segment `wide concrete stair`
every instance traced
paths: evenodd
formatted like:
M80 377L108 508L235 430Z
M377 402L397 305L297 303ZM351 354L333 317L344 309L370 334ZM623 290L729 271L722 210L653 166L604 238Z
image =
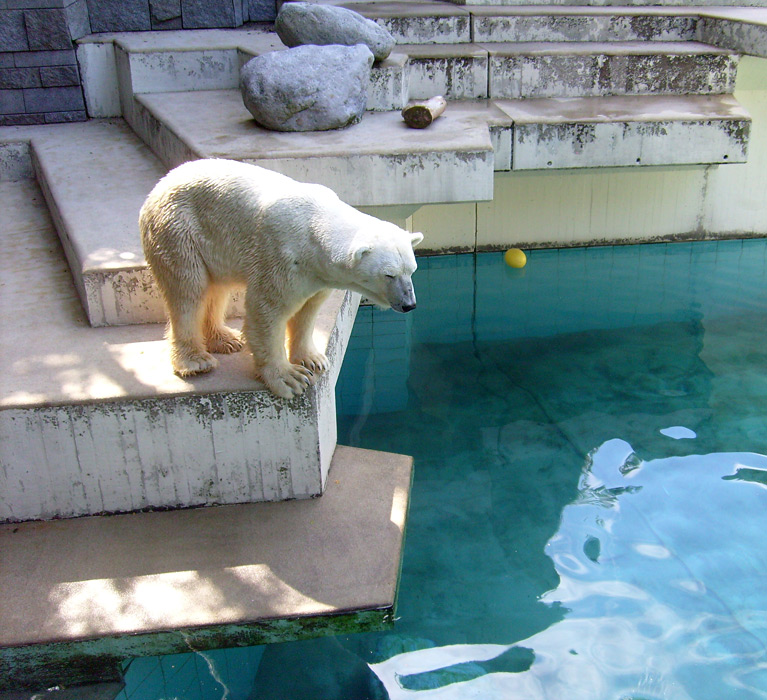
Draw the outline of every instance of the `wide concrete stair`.
M83 40L79 49L92 104L99 105L95 95L111 94L103 108L104 116L121 114L168 168L195 157L228 157L259 164L299 179L320 182L334 188L348 203L361 206L490 200L494 173L509 170L737 163L746 161L750 118L732 96L740 54L767 55L767 9L694 6L617 7L500 5L465 6L442 2L326 2L349 6L390 29L399 43L389 58L373 67L367 113L361 123L339 132L287 134L259 129L245 109L238 91L239 67L253 56L284 48L274 34L263 30L185 32L183 39L174 32L96 36ZM425 131L405 128L399 113L409 100L427 98L440 93L451 102L444 115Z

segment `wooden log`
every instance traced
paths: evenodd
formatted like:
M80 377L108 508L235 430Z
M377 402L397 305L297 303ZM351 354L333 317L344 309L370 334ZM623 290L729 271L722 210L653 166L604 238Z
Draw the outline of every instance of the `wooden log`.
M410 102L402 111L402 116L408 127L415 128L426 128L436 119L442 114L446 107L447 103L444 97L440 96L436 96L427 100Z

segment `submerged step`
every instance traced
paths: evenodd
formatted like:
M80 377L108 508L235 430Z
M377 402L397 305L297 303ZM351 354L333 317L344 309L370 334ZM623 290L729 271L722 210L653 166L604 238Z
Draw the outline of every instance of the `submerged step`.
M653 97L622 96L607 98L554 98L534 100L498 100L495 104L513 120L512 170L723 163L740 163L746 161L751 118L731 95L719 96Z
M0 625L0 690L34 690L99 681L119 681L122 662L131 657L254 645L325 635L386 629L393 624L412 469L411 457L338 446L330 470L331 485L321 499L274 504L252 504L0 526L0 587L4 593Z

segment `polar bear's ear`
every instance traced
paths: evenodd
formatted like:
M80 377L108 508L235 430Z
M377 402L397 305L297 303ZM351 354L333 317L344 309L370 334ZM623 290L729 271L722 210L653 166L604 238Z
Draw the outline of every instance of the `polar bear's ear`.
M423 241L424 237L422 233L417 232L415 233L411 233L411 244L414 248Z
M352 257L355 263L359 262L364 256L372 250L372 245L361 245L353 251Z

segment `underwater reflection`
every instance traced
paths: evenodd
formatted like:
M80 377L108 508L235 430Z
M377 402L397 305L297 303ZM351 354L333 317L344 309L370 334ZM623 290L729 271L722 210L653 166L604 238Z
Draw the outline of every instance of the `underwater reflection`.
M560 527L544 548L559 577L559 585L541 597L541 602L567 611L564 619L513 645L481 644L452 645L406 652L370 666L392 700L417 697L423 699L505 698L589 700L710 700L767 698L767 612L764 608L763 583L767 568L767 550L764 546L764 515L767 504L767 456L745 452L679 456L642 460L627 441L613 438L590 453L582 471L577 498L563 509ZM492 671L487 663L511 654L526 662ZM669 437L693 437L676 428Z

